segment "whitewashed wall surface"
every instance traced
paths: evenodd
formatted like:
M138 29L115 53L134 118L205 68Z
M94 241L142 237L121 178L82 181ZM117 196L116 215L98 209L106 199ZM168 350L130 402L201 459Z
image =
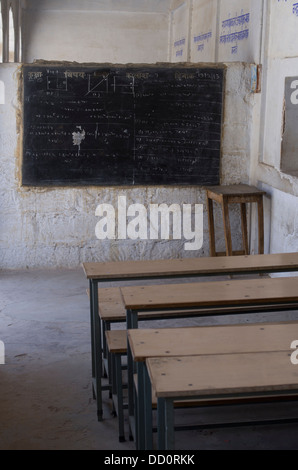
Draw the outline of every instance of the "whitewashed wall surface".
M265 201L266 251L298 251L297 216L298 176L283 171L281 144L283 138L285 81L287 77L298 77L298 2L291 0L131 0L66 1L54 0L28 0L21 3L22 47L22 61L27 64L37 60L104 63L155 63L160 62L223 63L227 66L222 144L221 180L222 184L251 183L265 189L268 195ZM176 187L58 188L46 189L26 188L21 186L21 137L22 125L20 117L22 102L19 98L19 63L7 63L0 66L0 268L48 267L77 266L83 261L100 260L166 258L209 255L208 230L204 187ZM117 209L118 196L126 196L127 205L139 203L147 207L151 204L203 204L203 246L195 251L185 251L185 239L155 240L124 239L100 240L95 236L95 228L98 221L95 211L99 204L108 203ZM237 250L241 241L238 212L234 208L231 213L234 246ZM252 93L251 83L255 69L251 64L261 65L261 93ZM217 247L223 251L223 238L221 212L216 212ZM252 213L251 248L254 253L255 220Z

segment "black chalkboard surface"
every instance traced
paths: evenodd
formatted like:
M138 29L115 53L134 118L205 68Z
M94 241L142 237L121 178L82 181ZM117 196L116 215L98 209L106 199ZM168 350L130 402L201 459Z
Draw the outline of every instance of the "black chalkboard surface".
M223 67L166 66L52 65L23 65L23 146L22 185L42 186L125 185L219 185L224 71Z

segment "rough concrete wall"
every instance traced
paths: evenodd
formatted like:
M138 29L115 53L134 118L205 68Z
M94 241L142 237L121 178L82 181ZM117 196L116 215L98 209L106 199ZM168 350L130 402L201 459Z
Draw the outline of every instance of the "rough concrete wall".
M206 213L205 190L201 187L96 188L87 188L33 189L20 187L20 151L18 147L19 130L16 125L18 113L17 90L18 92L17 68L14 64L0 65L0 78L6 85L6 105L0 105L0 140L1 144L0 159L0 179L1 183L0 200L0 268L49 267L76 267L83 261L100 260L149 259L195 256L207 256L209 252L208 227ZM98 240L95 235L95 226L99 219L94 213L98 204L109 203L116 209L119 195L127 196L127 205L138 202L146 207L153 203L178 204L204 204L204 218L203 225L204 239L202 249L195 251L185 251L185 238L178 240ZM227 183L247 182L248 178L249 144L249 127L244 125L251 116L253 104L250 100L249 86L250 67L243 64L233 64L227 68L227 91L224 116L225 121L223 147L222 182ZM231 218L234 235L234 248L238 250L240 241L238 213L233 211ZM223 250L223 241L221 212L217 211L216 220L219 242L218 249ZM229 130L228 122L234 123L243 123L234 132Z

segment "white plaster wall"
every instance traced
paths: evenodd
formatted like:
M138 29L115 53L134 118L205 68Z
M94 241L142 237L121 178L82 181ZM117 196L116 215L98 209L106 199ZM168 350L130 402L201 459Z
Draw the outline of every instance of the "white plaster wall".
M269 56L277 59L280 58L284 58L297 57L298 53L298 37L297 33L298 21L298 17L297 0L281 0L279 1L270 1L268 5L268 13L270 24L270 40L268 45L269 51Z
M218 61L244 61L250 63L259 63L260 59L260 47L262 27L262 11L263 2L260 0L225 0L220 2L219 20Z
M297 36L298 20L298 12L294 7L297 2L288 0L290 1L269 2L267 6L267 37L264 46L263 98L261 143L260 154L260 161L265 164L273 168L274 179L275 183L281 190L284 183L284 189L291 192L298 195L297 188L298 180L293 179L284 174L280 171L281 163L281 144L283 128L284 95L285 89L285 78L288 77L298 76L298 40ZM261 165L257 170L262 179L267 182L268 171Z
M286 59L274 58L268 62L266 89L264 109L265 118L264 123L264 132L262 136L262 162L274 167L279 173L281 165L281 147L283 128L284 96L285 90L285 77L298 77L298 57L296 58L284 58Z
M269 239L270 245L270 250L272 253L285 252L297 252L298 218L298 210L297 197L283 191L280 191L268 185L262 184L262 188L267 192L267 203L270 204L271 214L270 226L271 226Z
M175 3L175 8L172 13L171 62L191 60L193 62L234 62L241 61L249 63L260 63L263 13L263 0L189 0ZM180 39L185 38L189 41L184 48L180 57L176 55L179 49L173 45Z
M190 57L192 62L213 62L216 60L217 30L217 0L194 0L191 18L191 26L190 49Z
M102 63L109 62L113 63L146 62L152 63L167 61L168 21L168 14L154 13L92 11L29 10L24 12L24 30L25 40L28 45L24 52L23 62L30 63L37 59L75 61L80 63L89 62Z
M268 247L268 251L275 252L281 252L298 251L297 209L298 205L298 177L281 171L281 147L283 130L285 78L289 77L298 76L298 40L297 36L298 18L298 12L295 6L297 2L292 0L284 1L278 1L266 0L265 5L264 38L262 55L263 69L260 121L260 143L259 150L252 159L251 179L266 189L270 198L270 218L268 228L270 235Z
M171 12L171 26L170 61L174 63L177 62L187 62L189 57L189 1L185 1L175 9Z
M14 64L0 65L0 78L6 85L6 98L5 105L0 105L0 179L1 183L0 198L0 268L51 267L74 267L85 261L100 260L145 259L197 256L208 256L209 246L205 199L205 190L201 187L170 187L96 188L92 187L76 189L69 188L47 189L25 188L20 187L18 136L16 115L18 111L17 93L18 89L17 68ZM164 241L160 240L98 240L95 235L95 226L99 219L95 215L96 206L103 203L110 203L117 210L118 195L126 195L127 204L140 203L147 207L152 203L179 204L204 204L204 220L203 224L204 238L202 249L193 252L184 250L185 239ZM230 64L227 74L227 96L224 113L226 126L230 119L234 124L236 115L242 123L249 119L254 104L250 98L249 87L250 67L242 64ZM222 179L224 183L236 183L248 181L249 143L249 132L244 136L245 129L243 123L242 136L240 140L238 134L224 130ZM233 242L234 249L239 249L239 220L237 212L232 211L231 222L234 235ZM218 250L224 250L221 211L216 210L216 224L218 236ZM231 160L238 170L230 172Z
M298 200L295 196L273 189L271 197L272 211L273 218L272 219L272 225L274 228L271 233L271 237L270 244L272 252L297 252L298 220Z

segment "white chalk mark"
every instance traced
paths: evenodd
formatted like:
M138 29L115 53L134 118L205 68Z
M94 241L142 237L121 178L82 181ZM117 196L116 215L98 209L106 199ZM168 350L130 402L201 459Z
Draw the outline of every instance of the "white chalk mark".
M84 129L83 131L81 126L76 126L79 131L75 131L72 133L73 139L73 145L78 146L78 157L80 154L80 149L81 143L85 138L85 136L86 134Z
M99 132L99 123L96 123L95 138L96 140L98 138Z
M109 74L99 82L93 87L91 89L91 78L89 74L88 87L88 91L85 96L86 96L90 93L95 92L99 92L95 89L97 88L104 82L106 82L106 92L108 92L108 78L110 74Z

